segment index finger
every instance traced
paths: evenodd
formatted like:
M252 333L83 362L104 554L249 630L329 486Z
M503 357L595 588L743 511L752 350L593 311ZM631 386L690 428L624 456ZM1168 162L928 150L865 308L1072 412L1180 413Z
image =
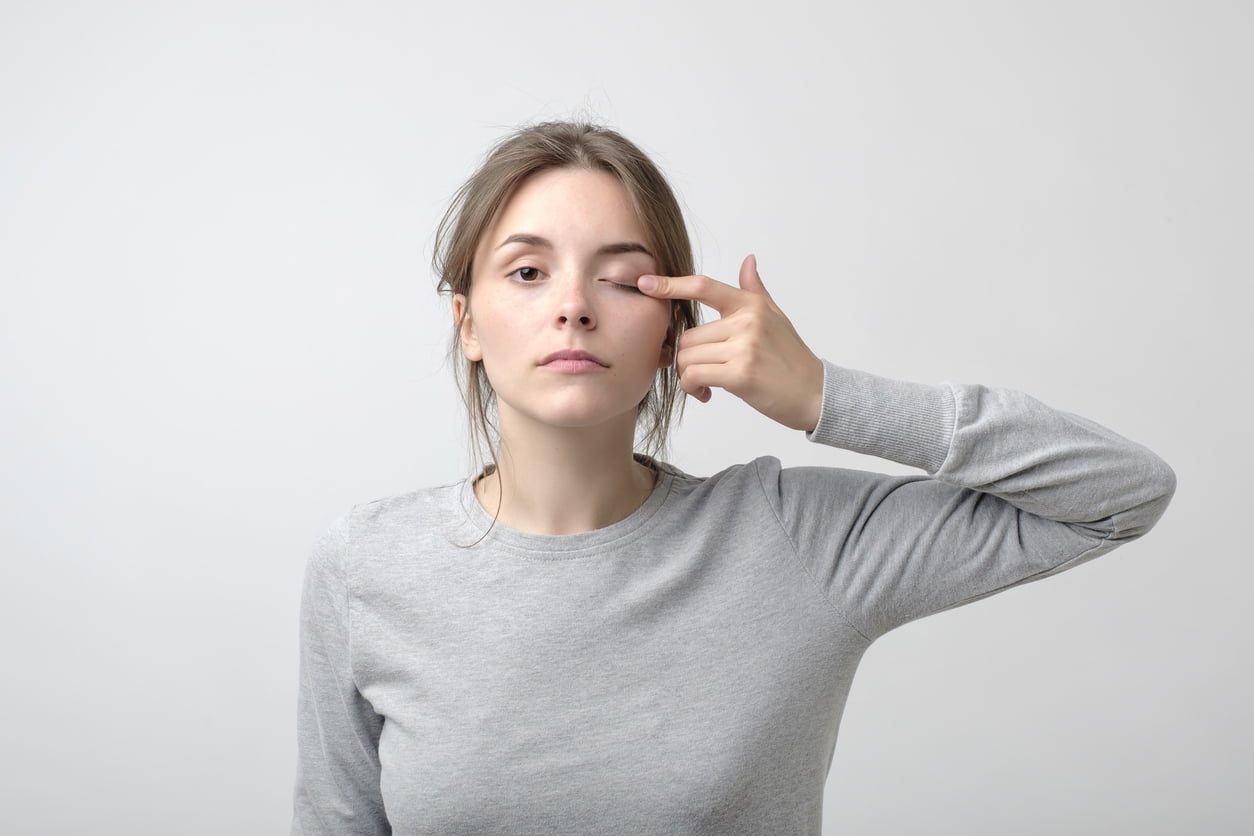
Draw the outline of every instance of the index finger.
M739 307L740 298L745 291L703 275L695 275L676 277L649 275L641 275L637 281L637 288L650 297L662 299L684 299L698 301L718 311L721 315L725 315Z

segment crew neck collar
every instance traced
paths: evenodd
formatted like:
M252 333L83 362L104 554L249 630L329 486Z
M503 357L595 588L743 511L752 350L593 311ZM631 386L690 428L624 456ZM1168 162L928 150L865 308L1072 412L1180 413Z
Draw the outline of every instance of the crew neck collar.
M625 518L602 528L572 534L550 535L527 533L495 521L474 495L473 484L481 475L463 480L457 494L469 528L475 538L481 538L478 545L498 545L525 552L528 557L539 559L569 559L599 554L614 543L633 539L664 505L679 472L671 466L642 454L634 454L636 461L658 473L652 491L641 505Z

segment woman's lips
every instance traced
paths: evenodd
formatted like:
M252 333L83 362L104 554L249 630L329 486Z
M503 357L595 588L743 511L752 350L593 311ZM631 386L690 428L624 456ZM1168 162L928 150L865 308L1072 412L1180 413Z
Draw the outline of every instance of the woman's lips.
M591 371L608 368L608 364L589 352L578 350L561 350L550 354L541 361L540 365L545 368L556 371L570 373Z

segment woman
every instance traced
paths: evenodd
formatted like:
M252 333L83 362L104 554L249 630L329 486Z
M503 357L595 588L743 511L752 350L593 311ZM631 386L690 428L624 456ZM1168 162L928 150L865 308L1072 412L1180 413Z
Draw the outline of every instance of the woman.
M438 235L436 265L453 305L455 348L474 425L494 460L475 479L357 506L325 535L310 558L304 594L295 833L819 833L823 788L843 706L859 659L874 638L909 620L1069 568L1149 531L1169 501L1175 477L1154 454L1086 420L1058 412L1016 392L963 385L931 386L887 380L817 359L764 288L750 255L735 287L695 275L681 213L661 174L637 148L613 131L553 122L523 130L499 145L459 194ZM700 479L634 451L637 437L657 452L684 392L704 402L719 387L814 441L919 467L929 477L896 477L819 467L785 469L768 457ZM719 311L718 321L697 326L694 299Z

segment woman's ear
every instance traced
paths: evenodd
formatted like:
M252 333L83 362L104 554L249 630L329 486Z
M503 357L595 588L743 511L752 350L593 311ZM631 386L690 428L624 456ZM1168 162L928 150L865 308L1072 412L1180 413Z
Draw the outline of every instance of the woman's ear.
M467 295L458 293L453 296L452 305L453 316L463 354L469 362L477 362L482 360L482 354L469 307Z
M672 364L674 357L674 351L673 338L668 334L667 340L663 344L661 348L658 364L659 369L669 368Z
M680 308L678 302L672 302L671 311L671 321L664 340L659 357L658 368L667 368L673 364L677 349L677 342L681 331L682 323Z
M660 352L658 363L658 368L661 369L669 368L672 364L675 356L675 352L677 325L676 321L672 319L672 323L665 336Z

